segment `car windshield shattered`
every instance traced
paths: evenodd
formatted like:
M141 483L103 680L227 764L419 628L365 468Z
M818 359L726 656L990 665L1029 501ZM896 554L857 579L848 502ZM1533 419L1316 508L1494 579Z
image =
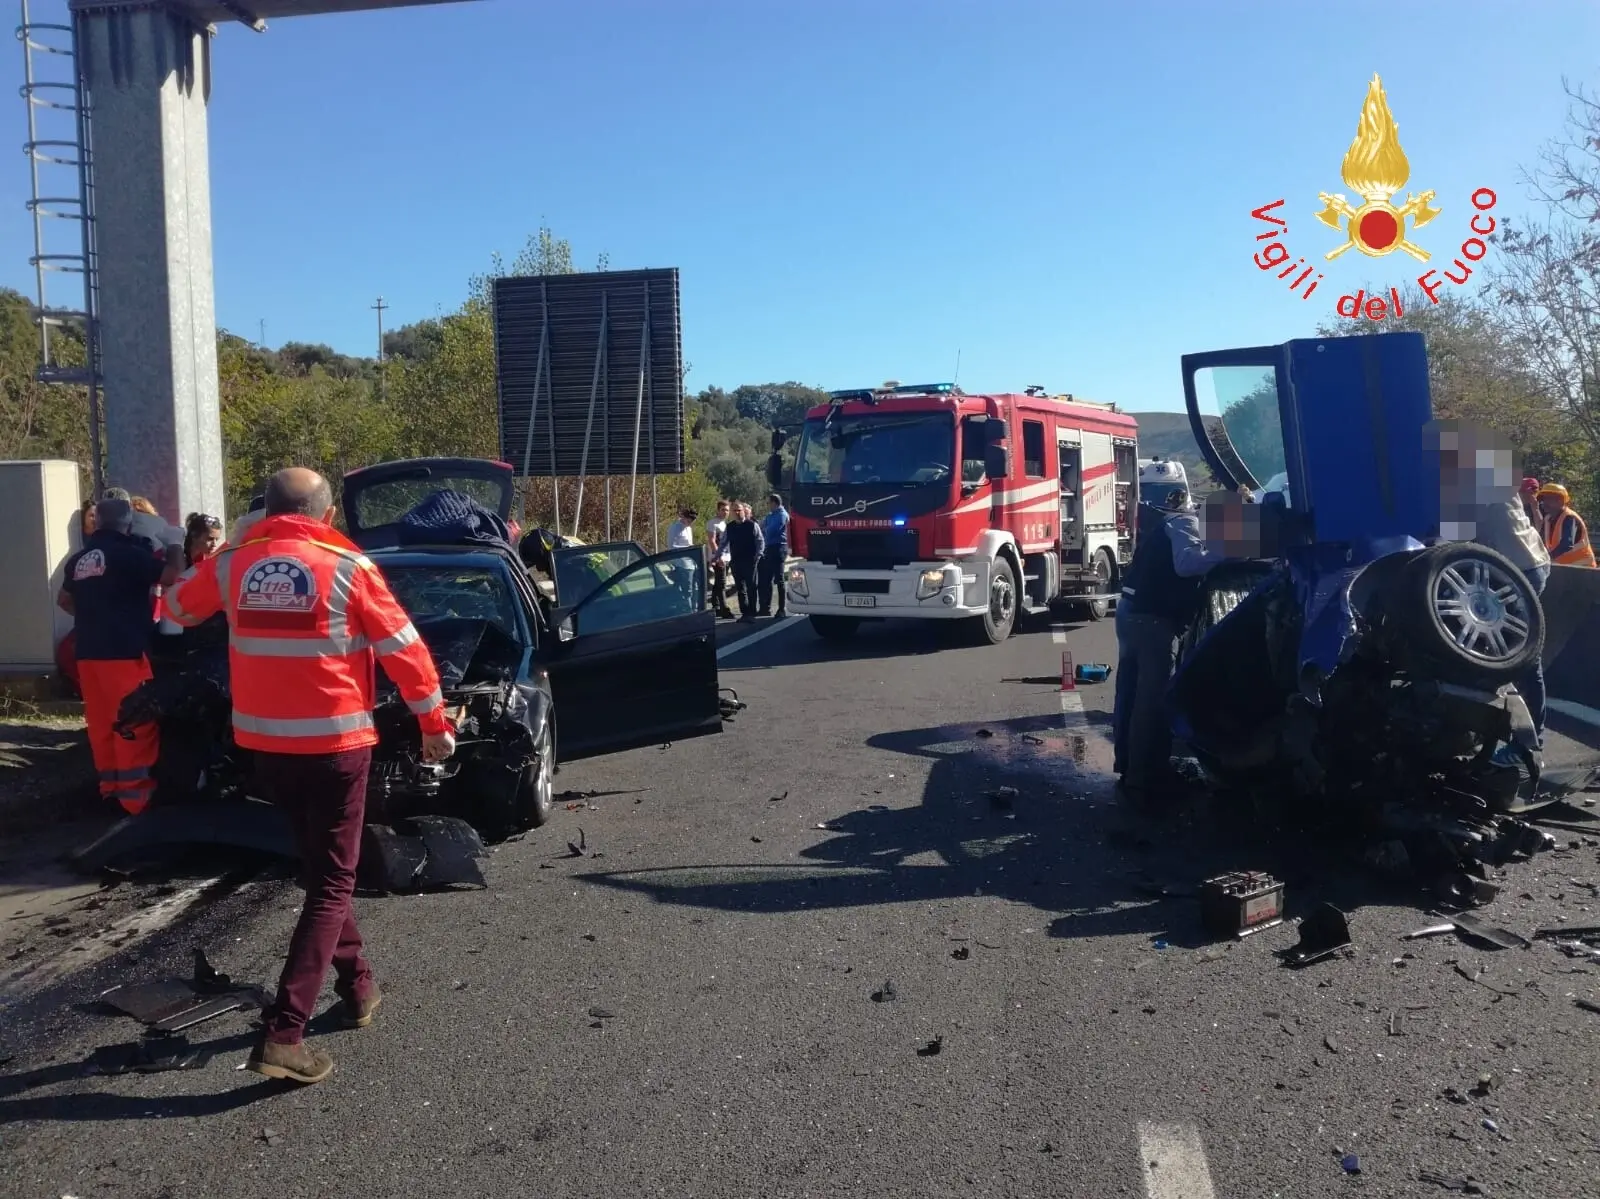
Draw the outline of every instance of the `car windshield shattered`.
M947 479L951 476L954 444L954 420L947 412L932 412L898 416L868 415L810 419L806 423L796 462L795 479L796 484L876 484L919 485Z
M392 592L417 625L449 619L481 620L493 624L504 634L515 637L522 635L515 602L503 572L485 567L465 567L458 565L384 565L384 575Z

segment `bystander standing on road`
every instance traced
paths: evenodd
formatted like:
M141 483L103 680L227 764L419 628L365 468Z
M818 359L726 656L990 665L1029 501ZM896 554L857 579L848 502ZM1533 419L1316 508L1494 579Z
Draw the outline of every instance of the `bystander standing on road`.
M739 503L734 506L731 520L726 531L730 570L733 575L740 612L739 622L750 623L755 620L757 601L756 573L763 551L763 540L760 526L755 523L750 504Z
M719 618L732 618L733 614L727 603L727 571L729 559L726 541L730 505L728 499L719 499L716 504L714 518L707 523L707 548L713 610Z
M421 724L423 759L432 762L448 758L455 748L436 670L428 650L373 563L330 524L335 514L329 483L314 471L292 467L275 475L268 485L264 516L243 544L226 547L185 574L167 594L166 610L182 625L193 626L222 611L229 622L234 736L240 746L254 752L255 778L268 798L285 810L293 830L307 894L262 1038L248 1060L249 1068L268 1077L315 1084L333 1070L329 1056L304 1044L304 1032L331 963L346 1027L368 1026L381 1000L352 911L372 747L378 740L374 722L374 654Z
M1568 490L1562 484L1548 483L1539 488L1536 499L1544 516L1543 530L1546 548L1554 564L1596 568L1597 561L1584 520L1572 507Z
M133 727L131 739L118 735L115 726L122 700L152 674L147 652L155 626L149 599L153 586L176 579L183 566L181 557L165 560L132 533L133 511L127 500L102 500L95 509L95 531L87 537L83 548L67 558L58 605L74 616L75 656L90 744L102 796L118 803L128 814L140 814L150 802L159 747L159 732L153 724Z
M694 523L698 517L697 511L689 506L679 510L678 518L669 525L667 533L667 549L691 548L694 544Z
M1115 618L1118 652L1113 719L1114 765L1123 793L1138 801L1154 798L1155 794L1174 785L1170 773L1171 736L1165 697L1174 666L1175 644L1195 614L1201 577L1223 558L1204 541L1186 490L1174 487L1163 510L1141 504L1139 543L1123 580Z
M1529 483L1535 496L1542 492L1536 480L1522 478L1518 493L1513 494L1509 483L1515 450L1491 431L1443 420L1429 429L1438 455L1440 478L1440 535L1443 540L1474 541L1501 554L1526 576L1535 594L1542 595L1549 579L1551 560L1542 535L1529 513ZM1527 706L1539 742L1542 747L1547 714L1546 689L1541 656L1537 656L1515 685ZM1497 749L1493 759L1500 765L1516 765L1516 753L1508 744Z
M790 518L779 494L771 493L768 498L769 511L762 523L763 550L760 561L759 576L759 616L772 616L772 594L775 586L777 594L777 616L786 616L786 591L784 570L788 555Z
M1519 491L1519 500L1532 527L1539 532L1542 541L1544 533L1544 516L1539 506L1537 495L1540 488L1539 479L1526 477L1521 480Z

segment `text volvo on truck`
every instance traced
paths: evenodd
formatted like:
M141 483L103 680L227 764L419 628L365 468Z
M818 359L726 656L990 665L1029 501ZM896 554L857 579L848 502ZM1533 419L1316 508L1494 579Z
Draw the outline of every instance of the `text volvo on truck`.
M784 578L789 611L808 616L817 634L831 640L852 636L862 620L893 618L968 620L981 639L997 644L1011 634L1019 612L1038 613L1061 601L1081 604L1092 620L1104 617L1133 551L1138 484L1137 422L1112 406L1028 388L1024 394L967 395L952 384L905 386L890 382L881 388L830 392L830 403L809 410L798 435L790 501L795 561ZM777 451L789 435L776 432L768 470L776 485L781 473Z

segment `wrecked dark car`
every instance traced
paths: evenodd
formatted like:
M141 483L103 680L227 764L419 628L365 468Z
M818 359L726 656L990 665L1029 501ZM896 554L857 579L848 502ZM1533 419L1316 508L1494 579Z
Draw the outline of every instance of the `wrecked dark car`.
M1288 487L1261 497L1258 559L1226 563L1208 578L1169 693L1175 735L1189 747L1212 786L1293 820L1357 839L1369 864L1420 878L1448 899L1469 903L1485 867L1549 846L1549 837L1517 817L1542 801L1542 766L1528 709L1514 685L1542 655L1547 612L1524 574L1503 556L1475 542L1441 540L1439 464L1424 444L1432 415L1423 338L1415 333L1292 341L1285 345L1184 357L1185 395L1195 436L1216 479L1231 493L1284 473Z
M561 762L716 733L741 705L719 690L713 613L707 608L704 558L699 548L650 555L632 542L603 546L558 545L548 557L556 586L546 595L529 575L506 523L514 497L513 470L508 464L469 459L416 459L351 471L344 479L344 512L350 535L379 568L434 658L457 737L456 753L442 764L422 762L418 723L379 667L375 720L379 735L369 779L368 820L387 856L427 856L392 829L409 826L420 837L444 819L464 820L490 841L545 823L554 807L553 775ZM121 855L158 844L221 842L292 854L287 832L271 807L249 797L248 754L234 746L226 731L227 685L214 650L185 669L166 672L127 699L124 720L157 719L172 736L173 756L149 811L121 823L77 858L93 870Z

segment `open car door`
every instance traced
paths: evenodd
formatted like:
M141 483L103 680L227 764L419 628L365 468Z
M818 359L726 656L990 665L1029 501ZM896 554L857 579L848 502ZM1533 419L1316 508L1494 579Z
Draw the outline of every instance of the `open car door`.
M398 460L351 471L344 476L342 502L346 526L353 541L367 549L395 542L398 523L417 506L442 491L462 493L504 522L509 519L515 492L513 468L510 464L482 459L438 457Z
M1432 416L1424 343L1421 333L1394 333L1346 337L1295 340L1279 345L1183 356L1182 365L1186 403L1194 436L1213 474L1225 488L1282 493L1287 507L1303 518L1307 534L1316 541L1343 544L1384 543L1397 538L1427 536L1439 527L1439 475L1436 455L1425 452L1424 431Z
M721 731L714 613L707 606L706 572L703 548L691 547L640 558L588 591L576 604L559 607L552 618L553 632L542 651L555 703L558 759L564 761L695 737Z

